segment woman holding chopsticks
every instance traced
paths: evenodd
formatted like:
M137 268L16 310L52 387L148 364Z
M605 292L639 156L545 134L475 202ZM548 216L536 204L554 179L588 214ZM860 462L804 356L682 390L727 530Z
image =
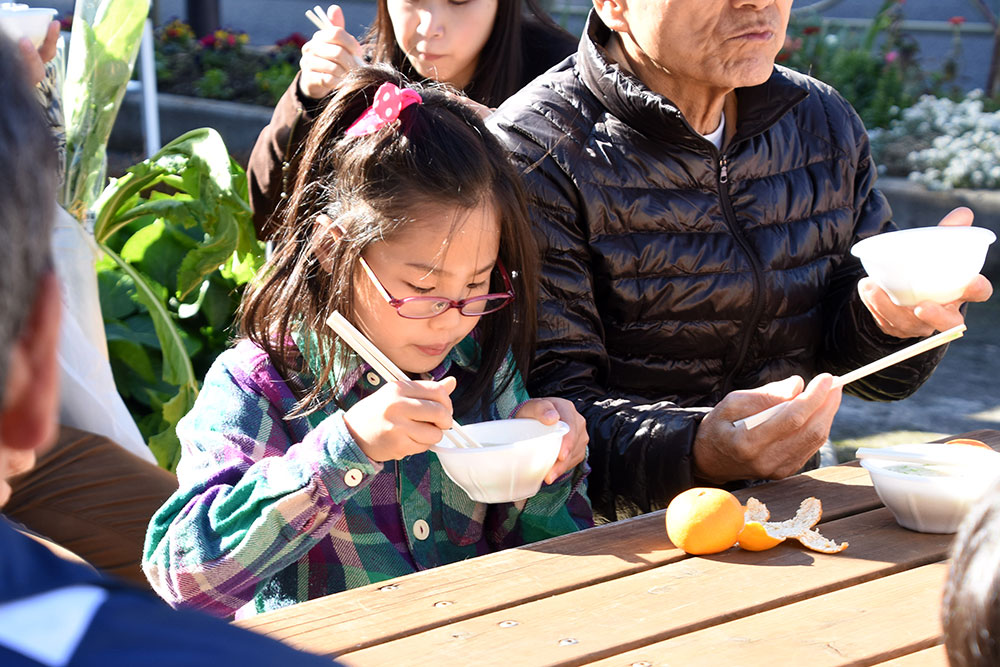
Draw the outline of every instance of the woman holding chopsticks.
M173 605L201 608L221 616L243 616L590 526L593 520L585 491L586 426L570 402L559 398L528 399L521 376L531 349L535 318L537 257L520 179L476 114L454 96L427 85L406 89L402 76L386 66L353 72L313 126L285 220L283 241L246 294L241 311L243 339L217 359L191 412L177 425L183 453L178 468L179 490L151 520L142 566L155 590ZM571 427L539 493L523 502L485 505L472 500L444 474L436 455L428 450L456 420L474 422L512 417L565 422ZM365 363L325 323L335 312L347 317L390 362L414 379L386 382Z
M532 79L576 50L578 39L558 27L533 0L450 0L378 0L375 21L360 42L346 30L343 12L338 5L330 5L326 14L312 20L327 24L303 47L300 71L275 108L270 124L263 129L251 154L248 170L250 198L259 239L272 239L278 219L272 214L287 200L310 125L348 72L368 62L384 62L392 65L412 79L425 79L446 83L465 94L485 112L498 105Z

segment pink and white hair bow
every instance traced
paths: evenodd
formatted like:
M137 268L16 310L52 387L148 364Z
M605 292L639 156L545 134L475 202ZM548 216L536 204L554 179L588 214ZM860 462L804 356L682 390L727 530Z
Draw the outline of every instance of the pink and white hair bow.
M377 89L374 103L346 130L345 135L349 137L365 136L398 119L400 112L405 108L413 104L418 104L422 102L421 96L415 91L409 88L400 89L391 82L385 82Z

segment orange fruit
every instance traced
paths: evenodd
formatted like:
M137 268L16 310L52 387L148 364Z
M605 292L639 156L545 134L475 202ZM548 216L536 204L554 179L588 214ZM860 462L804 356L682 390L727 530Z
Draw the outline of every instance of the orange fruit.
M734 545L744 525L744 509L733 494L721 489L704 487L696 487L679 494L668 505L665 518L667 534L673 544L687 553L697 555L717 553L728 549Z
M981 441L976 439L966 438L958 438L947 441L945 444L957 444L973 446L984 448L992 450L993 448Z
M738 534L738 544L740 548L750 551L761 551L773 548L784 541L785 537L776 537L768 533L766 525L756 521L750 521L745 523L743 530Z

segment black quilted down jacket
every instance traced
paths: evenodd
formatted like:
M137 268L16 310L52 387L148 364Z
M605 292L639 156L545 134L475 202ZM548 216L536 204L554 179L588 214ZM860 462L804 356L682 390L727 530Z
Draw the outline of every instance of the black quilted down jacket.
M889 205L877 189L865 128L851 106L826 84L778 66L764 85L738 90L736 135L722 153L689 126L676 106L609 61L603 46L611 34L593 12L577 53L507 101L489 121L525 174L543 256L539 343L530 379L531 395L570 397L588 421L590 438L590 494L596 511L608 517L663 507L678 492L695 484L691 463L691 447L702 415L728 393L800 374L807 380L820 372L843 373L913 342L883 335L860 300L855 285L865 273L848 249L860 239L893 229ZM938 349L849 386L847 392L874 400L895 400L911 394L928 377L944 352Z

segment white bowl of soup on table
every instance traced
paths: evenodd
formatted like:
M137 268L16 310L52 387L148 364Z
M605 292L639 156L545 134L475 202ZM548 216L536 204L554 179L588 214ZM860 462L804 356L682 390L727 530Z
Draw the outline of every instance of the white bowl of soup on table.
M37 49L44 40L49 25L56 15L58 10L51 8L34 8L22 3L0 3L0 30L16 41L23 37L28 37Z
M982 269L989 246L997 237L991 230L980 227L960 226L936 226L902 230L880 234L863 240L853 246L850 252L860 259L868 275L900 306L914 306L925 300L941 304L956 300Z
M921 443L899 445L883 448L861 448L858 453L861 465L869 472L877 494L901 526L916 531L930 533L954 533L970 508L985 492L996 478L1000 477L1000 454L992 449L963 444ZM879 458L881 452L887 458Z
M563 421L549 426L533 419L508 419L462 425L462 429L483 447L458 448L446 436L430 449L438 456L446 474L475 501L485 503L502 503L526 499L538 493L544 478L556 461L563 436L570 430Z

